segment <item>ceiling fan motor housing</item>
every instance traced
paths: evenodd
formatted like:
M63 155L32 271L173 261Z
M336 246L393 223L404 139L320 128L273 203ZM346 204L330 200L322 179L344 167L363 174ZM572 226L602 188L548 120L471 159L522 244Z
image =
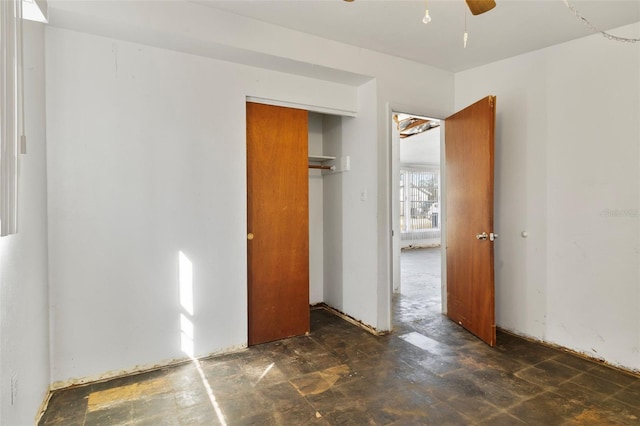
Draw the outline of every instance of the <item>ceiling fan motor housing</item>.
M494 8L496 4L494 0L465 0L470 10L473 15L478 15L486 12Z

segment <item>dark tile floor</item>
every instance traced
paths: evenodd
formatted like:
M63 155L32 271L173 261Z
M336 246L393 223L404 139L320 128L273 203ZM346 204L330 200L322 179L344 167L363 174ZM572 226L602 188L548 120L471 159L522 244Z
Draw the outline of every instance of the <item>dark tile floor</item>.
M376 337L324 310L312 310L311 335L257 346L240 352L138 375L55 392L39 425L298 425L311 424L334 425L520 425L640 425L640 379L583 359L500 332L497 347L492 349L440 315L438 251L432 250L411 250L403 254L403 292L395 298L395 330L391 335ZM435 267L425 271L422 264Z

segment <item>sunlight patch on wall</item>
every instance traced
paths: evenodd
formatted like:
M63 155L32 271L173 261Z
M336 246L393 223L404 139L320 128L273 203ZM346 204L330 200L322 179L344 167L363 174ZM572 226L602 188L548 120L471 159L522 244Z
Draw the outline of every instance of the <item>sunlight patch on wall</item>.
M179 292L180 304L183 310L180 314L181 346L181 351L190 357L194 357L194 327L192 319L194 314L193 299L193 267L192 263L182 251L178 252L178 266Z
M193 268L192 263L182 251L179 251L179 274L180 296L180 301L181 305L191 317L194 313L193 308Z
M181 351L190 357L194 357L194 352L193 335L194 327L192 321L185 316L184 314L180 314L181 336Z

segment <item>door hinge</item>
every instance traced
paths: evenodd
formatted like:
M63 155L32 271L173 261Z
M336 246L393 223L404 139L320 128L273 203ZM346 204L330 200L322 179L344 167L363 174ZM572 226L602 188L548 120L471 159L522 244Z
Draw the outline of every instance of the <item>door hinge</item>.
M494 108L494 97L492 96L490 97L489 98L490 108Z

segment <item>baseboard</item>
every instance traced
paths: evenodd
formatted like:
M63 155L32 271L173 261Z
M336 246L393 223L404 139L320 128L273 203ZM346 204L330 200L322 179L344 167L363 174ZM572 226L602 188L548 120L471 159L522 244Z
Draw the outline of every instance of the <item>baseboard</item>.
M161 361L157 363L144 365L139 365L129 369L106 372L98 375L53 382L50 386L50 391L54 391L79 386L98 383L114 379L158 370L163 368L187 364L194 361L195 358L185 357ZM238 352L247 349L246 345L230 347L220 351L197 357L195 360L202 360L217 356Z
M380 331L373 327L366 324L361 321L354 318L330 306L323 302L311 306L311 309L323 309L341 318L346 321L351 323L376 336L380 336L384 335L389 334L389 331Z
M612 364L601 358L596 358L581 352L556 344L526 335L520 334L511 330L505 329L500 327L496 327L499 331L528 341L534 343L539 344L552 349L558 350L583 359L599 365L607 367L622 373L635 377L640 378L640 370L633 370Z

